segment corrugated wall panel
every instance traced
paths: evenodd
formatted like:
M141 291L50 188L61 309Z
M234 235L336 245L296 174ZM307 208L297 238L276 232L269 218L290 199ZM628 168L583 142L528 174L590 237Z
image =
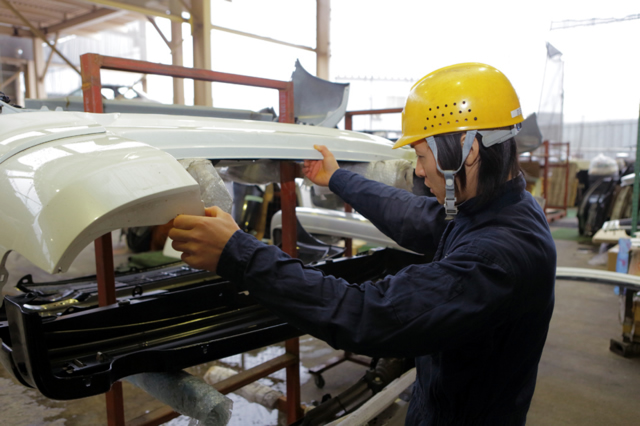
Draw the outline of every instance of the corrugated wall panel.
M564 140L571 143L571 152L573 157L589 160L600 153L613 157L620 153L627 153L631 156L635 156L635 149L637 142L638 120L617 120L615 121L575 123L565 123L563 132Z

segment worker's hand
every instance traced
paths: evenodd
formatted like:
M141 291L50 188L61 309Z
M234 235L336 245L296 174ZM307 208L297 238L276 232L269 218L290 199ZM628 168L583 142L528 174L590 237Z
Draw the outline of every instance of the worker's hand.
M334 156L326 146L322 145L314 145L314 148L322 154L323 158L322 160L304 160L304 164L302 170L306 177L310 179L315 184L321 186L328 186L331 177L335 171L339 169L339 166Z
M172 248L183 253L181 257L182 261L195 268L208 270L212 272L216 271L220 257L225 246L232 236L239 228L233 218L218 207L210 207L205 210L206 217L198 216L180 215L173 220L173 227L169 232L169 237L173 240Z

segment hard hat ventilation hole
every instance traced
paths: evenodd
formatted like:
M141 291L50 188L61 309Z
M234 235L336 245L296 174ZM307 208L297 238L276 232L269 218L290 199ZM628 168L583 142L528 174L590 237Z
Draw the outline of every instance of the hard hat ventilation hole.
M439 106L435 107L438 109L439 109Z
M447 120L447 124L450 124L449 120L448 122Z
M437 118L436 114L435 116L434 114L434 119Z
M426 127L425 125L424 130L427 130L427 126Z
M445 107L448 107L448 104L445 104Z
M462 104L465 105L466 103L466 101L463 101Z
M431 109L433 108L429 108L429 111L433 110Z
M425 118L428 120L429 120L429 117Z
M459 111L460 115L462 112L460 109Z
M442 114L442 116L443 118L445 114Z
M456 106L456 103L454 101L453 105Z
M469 109L468 112L471 112L471 109Z
M474 120L477 121L477 117L474 117Z
M460 121L456 120L456 124L457 123Z
M466 119L465 117L465 121L468 121L467 117Z
M442 124L443 123L439 123L440 127Z
M434 126L435 125L431 125L432 129Z
M450 115L453 115L453 112L450 112Z

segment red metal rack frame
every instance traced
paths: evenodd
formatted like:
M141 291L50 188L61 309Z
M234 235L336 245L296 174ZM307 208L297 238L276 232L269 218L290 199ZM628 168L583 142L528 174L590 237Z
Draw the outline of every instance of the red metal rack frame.
M404 108L390 108L388 109L364 110L347 111L345 114L345 130L353 131L353 116L358 115L375 115L380 114L401 113ZM347 257L351 257L353 252L352 239L350 238L345 239L345 252ZM319 374L329 368L337 364L333 362L330 362L324 366L317 367L317 373ZM352 212L352 207L348 204L345 203L345 212ZM350 352L345 352L345 356L350 356ZM345 361L341 357L338 363Z
M101 69L115 70L233 84L275 89L279 91L279 122L294 123L294 105L293 82L266 79L207 70L160 64L137 60L90 54L81 55L81 70L84 107L85 112L103 113L101 90ZM230 392L282 368L286 368L287 398L278 407L286 411L288 422L292 423L301 417L299 365L299 342L297 338L289 340L285 343L286 354L257 367L219 383L216 387L223 393ZM297 254L296 219L295 215L296 197L295 188L296 166L293 162L281 161L281 170L282 249L294 258ZM95 241L99 304L103 306L115 303L115 279L111 235L106 234ZM125 426L122 387L118 381L106 395L107 407L107 421L109 426ZM145 417L133 420L130 424L141 425L158 425L180 415L167 408L153 418Z

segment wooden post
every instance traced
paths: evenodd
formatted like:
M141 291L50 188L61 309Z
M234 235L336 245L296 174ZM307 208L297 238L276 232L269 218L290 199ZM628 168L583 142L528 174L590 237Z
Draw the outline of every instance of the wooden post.
M207 70L211 70L211 31L212 27L211 22L211 7L210 0L195 0L191 3L192 7L191 14L192 26L193 48L194 68ZM213 106L211 83L206 81L200 81L194 80L194 105Z
M32 40L35 80L35 97L38 99L45 99L47 96L44 81L44 76L43 74L45 66L44 52L42 44L43 42L40 38L34 37Z
M171 21L171 45L172 65L183 66L183 49L182 22ZM184 79L173 77L173 103L183 105L185 104L184 95ZM182 15L182 3L178 0L171 0L170 5L170 10L172 14Z
M316 76L329 81L330 59L330 0L316 0L317 11L316 18L316 53L317 59L316 72Z

